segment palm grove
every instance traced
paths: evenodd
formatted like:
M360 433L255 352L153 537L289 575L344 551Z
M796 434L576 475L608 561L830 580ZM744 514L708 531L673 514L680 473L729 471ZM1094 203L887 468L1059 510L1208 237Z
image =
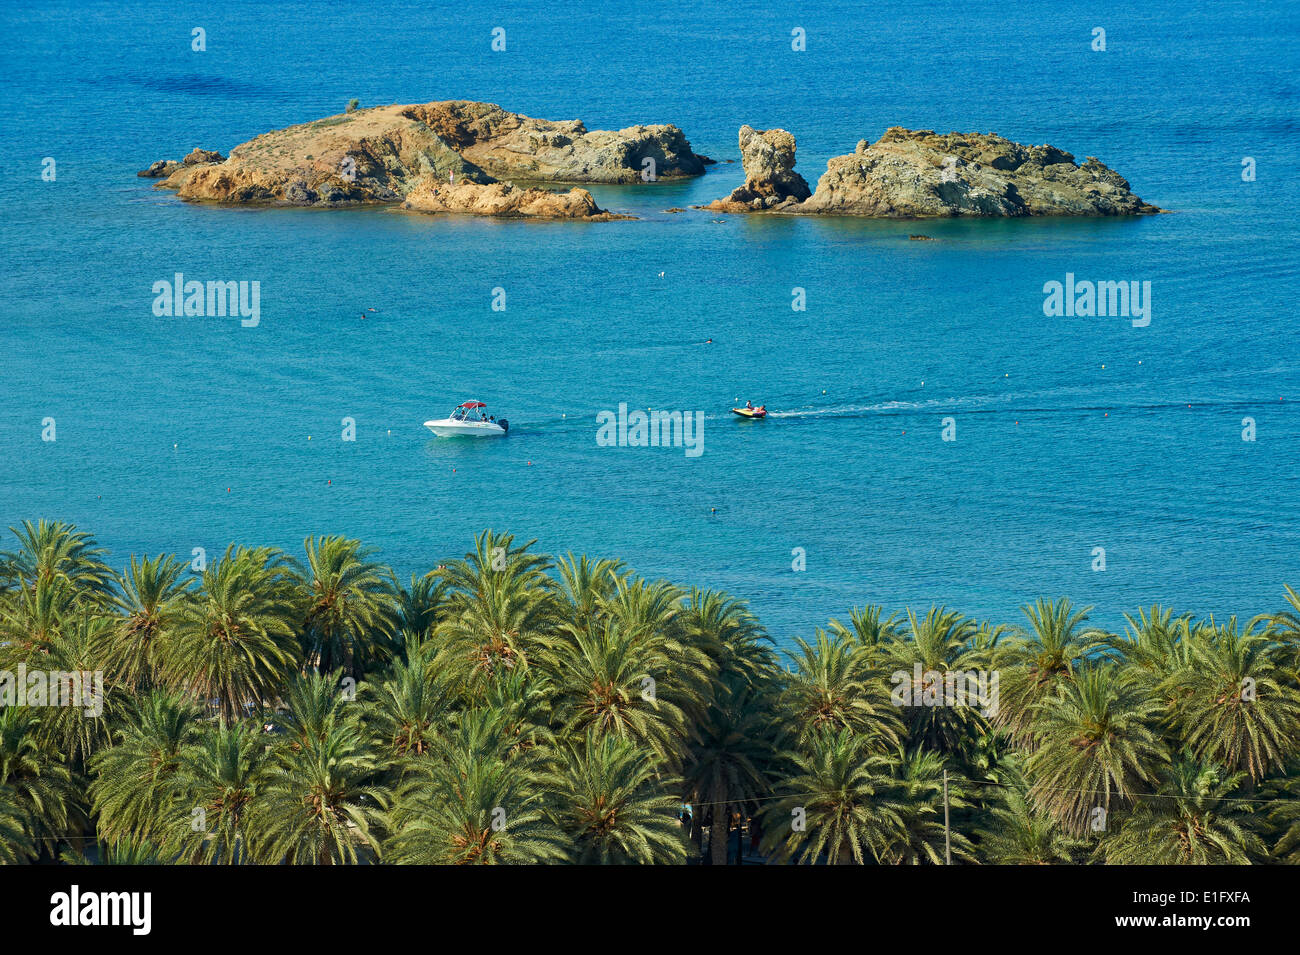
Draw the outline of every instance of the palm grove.
M1123 635L1096 631L1068 600L1028 605L1018 627L980 623L943 608L886 618L877 606L855 611L780 656L744 604L728 595L639 578L619 561L544 557L508 535L484 532L468 555L403 585L355 539L309 538L299 559L271 548L234 546L200 572L171 556L131 560L119 575L91 536L61 522L16 527L17 546L0 559L0 671L103 671L106 695L98 717L71 706L0 707L0 861L235 863L726 863L734 824L762 833L758 856L771 862L899 864L956 863L1247 863L1300 861L1300 599L1288 588L1283 610L1248 622L1200 620L1155 607L1129 618ZM894 673L997 672L999 703L986 717L978 706L897 706Z

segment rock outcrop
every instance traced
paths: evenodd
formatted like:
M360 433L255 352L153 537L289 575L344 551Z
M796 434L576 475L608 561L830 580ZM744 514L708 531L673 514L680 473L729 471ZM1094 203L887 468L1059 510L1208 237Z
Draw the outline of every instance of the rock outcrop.
M160 161L141 172L141 176L164 177L157 187L176 190L180 199L226 203L267 203L325 206L403 202L421 182L488 185L502 179L548 182L624 183L641 181L644 170L652 169L655 178L700 175L705 166L675 125L635 126L619 131L588 131L580 121L554 122L517 115L492 104L451 101L358 110L264 134L234 148L225 160L218 153L195 149L182 164ZM584 213L590 199L542 200L530 190L503 190L469 201L469 193L454 193L455 199L473 206L505 207L571 209L588 219L604 213Z
M695 155L680 129L671 125L638 125L615 131L588 131L580 120L556 121L534 119L505 111L497 105L463 101L450 101L398 108L426 125L466 159L496 178L569 183L630 183L644 181L643 173L661 179L703 175L705 158Z
M576 187L564 193L538 188L523 188L504 182L481 184L466 179L453 184L428 176L413 188L401 205L401 209L429 213L451 213L509 218L581 219L596 221L631 218L612 214L598 208L592 196L587 190Z
M182 167L182 163L172 160L159 160L154 162L147 168L138 172L136 176L144 178L164 178L169 176L174 172Z
M832 158L811 197L798 203L785 199L769 203L757 192L757 202L743 198L751 189L750 160L746 155L746 184L728 198L705 207L723 211L908 218L947 216L1111 216L1155 213L1163 211L1134 195L1127 180L1091 156L1080 166L1071 154L1052 146L1026 146L993 134L943 134L892 127L875 144L860 140L853 154ZM793 166L793 141L788 152ZM773 144L774 154L785 154Z
M739 142L746 179L744 184L735 190L725 199L716 200L705 207L710 210L727 212L770 211L782 211L809 198L812 193L805 179L794 170L796 146L794 136L782 129L756 130L745 124L739 130Z

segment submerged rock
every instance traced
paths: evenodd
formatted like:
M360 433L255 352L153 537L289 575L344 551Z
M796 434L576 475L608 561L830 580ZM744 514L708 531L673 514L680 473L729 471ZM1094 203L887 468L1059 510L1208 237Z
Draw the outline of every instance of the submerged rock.
M725 199L716 200L703 208L718 211L770 211L783 209L808 199L811 192L805 179L794 170L796 145L794 136L782 129L756 130L745 124L739 130L739 141L746 178L745 183L734 191Z
M750 161L746 156L747 185L707 207L730 211L910 218L938 216L1017 216L1132 215L1162 212L1132 193L1129 182L1092 156L1079 166L1072 155L1052 146L1026 146L993 134L943 134L892 127L874 144L861 140L852 154L832 158L812 195L801 202L767 200L760 192L748 201L743 198L751 190ZM793 140L789 148L790 167L774 164L771 173L793 172ZM786 154L774 146L780 160Z

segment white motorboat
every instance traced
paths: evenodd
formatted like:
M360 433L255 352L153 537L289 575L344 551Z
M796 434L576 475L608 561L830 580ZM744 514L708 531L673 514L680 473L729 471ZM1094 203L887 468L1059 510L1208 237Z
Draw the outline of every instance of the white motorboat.
M440 437L455 437L460 436L475 437L504 436L508 430L508 423L505 418L498 420L486 414L486 404L472 400L460 404L447 418L425 421L424 426Z

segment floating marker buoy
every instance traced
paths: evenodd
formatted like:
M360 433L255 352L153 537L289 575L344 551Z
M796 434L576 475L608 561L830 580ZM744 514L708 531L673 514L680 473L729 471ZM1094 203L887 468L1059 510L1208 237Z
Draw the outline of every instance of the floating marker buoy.
M231 488L228 487L227 490L228 494L229 492L230 494Z
M532 466L532 462L530 461L528 461L527 464L528 466Z
M309 437L306 439L310 441L312 439L311 436L307 436Z
M173 446L175 450L178 446L175 442Z

